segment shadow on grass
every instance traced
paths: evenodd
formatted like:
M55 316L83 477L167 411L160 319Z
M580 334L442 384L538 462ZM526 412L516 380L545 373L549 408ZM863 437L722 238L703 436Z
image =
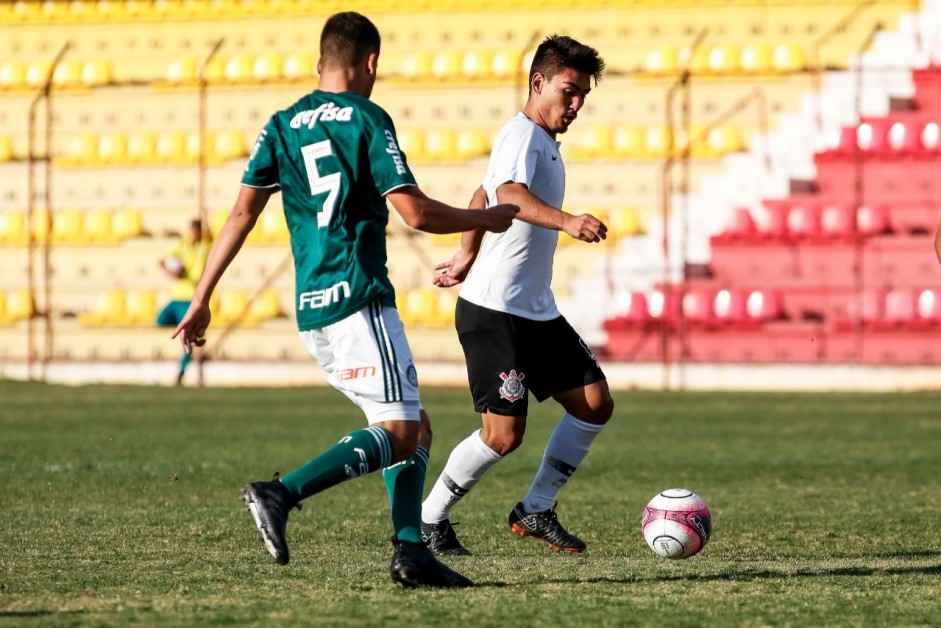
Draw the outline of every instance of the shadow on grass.
M919 575L934 576L941 575L941 564L924 566L876 567L851 567L786 570L749 570L727 571L722 573L649 576L616 578L604 577L579 579L576 583L591 584L605 583L618 584L625 584L649 582L683 582L742 581L799 578L851 576L856 577L910 575ZM519 585L520 583L511 584L504 582L477 582L475 586L500 588ZM538 583L547 584L576 584L570 579L543 579Z
M60 611L38 610L32 611L0 611L0 619L5 618L34 618L51 616L56 615L76 615L83 614L87 611L82 610Z

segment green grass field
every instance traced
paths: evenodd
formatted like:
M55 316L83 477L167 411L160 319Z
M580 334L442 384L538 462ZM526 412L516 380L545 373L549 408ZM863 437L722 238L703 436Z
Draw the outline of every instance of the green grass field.
M460 536L476 555L448 561L479 583L473 590L399 590L388 578L390 528L385 490L378 474L354 480L308 500L289 522L292 564L281 568L271 562L239 497L243 483L291 470L365 422L345 397L330 389L181 389L115 386L63 387L0 380L0 483L3 499L0 541L0 625L214 625L218 624L552 626L637 625L937 625L941 616L941 394L861 395L618 392L616 415L560 497L560 519L590 544L584 555L556 555L537 542L510 534L505 517L526 490L558 413L554 405L534 405L525 445L495 468L453 513ZM703 553L684 562L659 559L646 547L638 527L642 508L657 491L674 486L696 490L711 505L715 535ZM423 395L436 429L429 478L437 476L451 447L478 425L465 390L428 390Z

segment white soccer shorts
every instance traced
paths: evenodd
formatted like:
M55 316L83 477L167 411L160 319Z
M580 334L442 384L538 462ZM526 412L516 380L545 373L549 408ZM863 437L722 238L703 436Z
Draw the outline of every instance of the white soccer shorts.
M364 411L369 424L393 420L419 420L420 404L416 371L412 354L397 310L374 301L358 312L325 328L300 332L300 338L309 352L327 372L329 383L344 394Z

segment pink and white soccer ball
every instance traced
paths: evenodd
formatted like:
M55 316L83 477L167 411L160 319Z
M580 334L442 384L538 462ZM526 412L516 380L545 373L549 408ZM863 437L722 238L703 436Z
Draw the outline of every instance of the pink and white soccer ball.
M711 514L703 498L686 489L674 488L663 491L652 498L645 508L642 520L642 529L645 540L654 552L660 556L672 559L686 559L696 554L708 543L712 530Z

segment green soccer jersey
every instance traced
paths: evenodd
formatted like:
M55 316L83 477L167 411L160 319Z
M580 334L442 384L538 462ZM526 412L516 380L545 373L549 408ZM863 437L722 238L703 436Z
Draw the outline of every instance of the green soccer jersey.
M257 139L242 179L242 185L260 188L280 188L295 262L297 320L300 331L322 328L345 318L377 298L385 305L395 306L394 290L388 276L385 232L389 216L384 194L416 182L398 146L393 121L381 107L351 92L331 93L318 90L305 96L292 106L273 115Z

